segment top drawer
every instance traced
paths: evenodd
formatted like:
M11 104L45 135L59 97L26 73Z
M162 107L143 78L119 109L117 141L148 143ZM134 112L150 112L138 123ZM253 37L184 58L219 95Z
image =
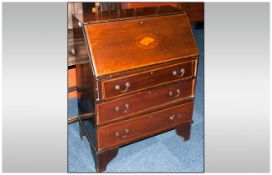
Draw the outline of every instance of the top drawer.
M119 96L126 95L130 93L146 89L155 86L167 83L173 81L195 77L196 75L196 66L197 62L198 61L195 60L191 61L180 63L166 67L152 70L132 75L109 80L102 81L101 85L102 87L102 98L104 99L108 99Z

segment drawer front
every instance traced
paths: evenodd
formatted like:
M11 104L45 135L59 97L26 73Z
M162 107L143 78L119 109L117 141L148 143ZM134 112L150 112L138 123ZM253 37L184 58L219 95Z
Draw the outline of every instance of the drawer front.
M98 149L100 150L111 147L124 144L141 139L147 136L151 136L152 135L174 127L183 123L192 121L193 106L193 102L189 102L184 104L176 106L155 112L132 119L114 123L109 125L98 128Z
M197 61L190 61L188 62L182 63L163 68L132 75L132 76L123 77L110 80L108 80L102 81L102 95L103 99L108 99L113 97L125 95L130 93L148 88L154 86L166 83L172 81L178 80L195 76L196 62Z
M190 80L185 80L159 87L137 93L130 96L123 97L112 101L102 103L97 105L97 123L98 125L123 118L133 114L150 110L151 107L157 107L173 101L180 100L187 98L193 98L194 94L195 80L194 79Z

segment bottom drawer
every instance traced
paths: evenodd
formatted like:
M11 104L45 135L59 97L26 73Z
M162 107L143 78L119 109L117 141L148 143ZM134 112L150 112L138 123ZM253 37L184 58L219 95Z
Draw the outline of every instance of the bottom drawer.
M158 111L145 115L131 119L119 122L114 123L98 128L98 150L100 150L118 145L125 144L132 141L143 138L143 137L148 136L173 127L192 120L193 106L194 102L190 102L175 106L162 110Z

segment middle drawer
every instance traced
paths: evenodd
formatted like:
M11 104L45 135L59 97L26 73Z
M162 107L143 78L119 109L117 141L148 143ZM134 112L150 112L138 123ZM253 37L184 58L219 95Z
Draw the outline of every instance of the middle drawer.
M130 96L126 96L115 100L102 103L96 105L97 121L98 125L104 124L108 122L116 120L132 115L150 110L151 108L158 107L174 101L181 100L187 98L193 98L194 94L195 80L191 79L192 80L185 80L167 85L140 92Z

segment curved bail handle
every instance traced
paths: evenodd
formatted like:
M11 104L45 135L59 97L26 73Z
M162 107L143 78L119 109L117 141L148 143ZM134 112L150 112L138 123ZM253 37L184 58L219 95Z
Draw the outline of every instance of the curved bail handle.
M115 89L120 91L121 92L127 92L129 87L132 85L128 82L125 83L125 87L122 91L121 88L121 86L119 85L115 85Z
M128 105L130 104L125 104L125 109L123 110L121 110L121 108L117 106L116 108L115 106L115 111L121 113L119 114L124 114L128 112L130 106Z
M185 69L183 68L180 69L180 74L178 74L178 72L174 70L172 73L173 75L179 78L183 77L184 73L185 73Z

